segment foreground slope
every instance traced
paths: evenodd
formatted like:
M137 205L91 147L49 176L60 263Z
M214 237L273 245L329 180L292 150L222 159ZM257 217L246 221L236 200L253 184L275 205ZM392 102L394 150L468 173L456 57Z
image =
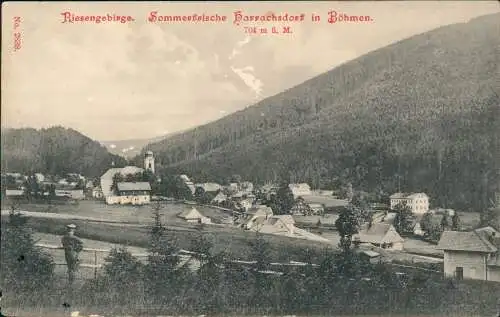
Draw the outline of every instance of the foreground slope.
M275 96L265 99L256 105L195 129L150 145L164 167L188 173L200 179L214 178L222 181L235 172L246 178L262 181L274 179L283 171L289 172L292 181L308 181L315 186L326 186L336 176L357 186L371 190L381 187L387 191L402 190L420 190L430 193L436 204L483 209L493 192L498 189L500 122L499 76L500 14L495 14L474 19L467 23L452 25L421 34L369 53Z
M36 172L61 175L67 173L81 173L86 176L93 177L99 176L114 163L118 166L125 165L125 159L111 154L97 142L72 129L60 127L53 127L39 130L30 128L14 129L6 129L2 131L2 171L27 173Z

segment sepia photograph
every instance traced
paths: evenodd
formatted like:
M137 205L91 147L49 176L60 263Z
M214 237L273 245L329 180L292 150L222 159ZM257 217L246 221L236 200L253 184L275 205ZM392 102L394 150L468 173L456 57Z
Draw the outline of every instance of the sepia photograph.
M162 316L337 317L500 317L500 4L496 1L259 1L191 2L157 1L120 2L102 1L35 2L7 1L2 3L1 98L1 194L0 317L157 317Z

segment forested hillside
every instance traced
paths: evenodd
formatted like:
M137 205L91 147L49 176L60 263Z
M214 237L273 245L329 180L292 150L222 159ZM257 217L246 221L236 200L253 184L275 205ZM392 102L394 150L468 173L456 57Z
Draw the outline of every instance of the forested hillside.
M289 172L292 181L308 181L314 186L326 186L334 178L352 182L355 187L370 190L380 189L390 192L397 190L424 191L430 193L433 204L464 209L483 209L499 186L500 92L499 81L500 14L495 14L474 19L467 23L448 26L415 36L367 54L277 95L266 99L253 106L201 127L150 145L161 166L187 173L200 180L211 178L221 181L235 173L255 181L273 180L283 171Z
M106 169L110 168L114 160L116 166L123 166L127 163L124 158L110 154L105 147L74 130L61 127L50 127L52 128L38 130L30 128L14 129L8 129L2 130L2 171L27 173L38 172L56 175L62 175L68 173L80 173L86 176L93 177L100 176Z

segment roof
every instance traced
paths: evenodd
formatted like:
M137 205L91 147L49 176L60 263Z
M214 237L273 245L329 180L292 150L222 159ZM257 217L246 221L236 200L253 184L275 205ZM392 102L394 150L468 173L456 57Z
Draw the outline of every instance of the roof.
M273 215L273 212L271 207L265 206L257 206L253 207L245 213L248 215L257 215L255 216L262 215L262 216L269 215Z
M117 187L118 191L136 191L134 190L143 191L150 191L151 187L149 183L147 182L119 182L118 184L117 182Z
M404 239L399 235L395 229L391 224L381 223L376 223L370 227L360 231L359 233L354 236L360 240L358 241L365 243L367 242L376 244L389 243L404 242Z
M272 217L268 219L268 223L272 225L274 225L278 222L281 222L285 224L295 224L295 222L292 216L290 215L275 215L277 216L272 216Z
M303 198L306 203L307 204L314 203L321 204L326 208L336 207L340 207L348 205L348 204L347 200L342 199L338 199L332 196L312 195L302 195L301 197Z
M487 235L486 237L487 230L481 230L486 228L482 228L467 232L449 231L444 231L440 239L437 249L443 250L456 251L479 252L484 252L488 253L497 252L498 250L496 246L488 240Z
M317 203L308 203L307 205L312 208L322 208L324 207L323 204Z
M221 185L220 185L216 183L201 183L194 185L197 187L201 187L206 192L213 192L217 191L221 189Z
M196 208L192 208L192 209L185 210L179 214L178 213L178 217L188 220L193 219L200 219L204 217Z
M361 253L366 255L371 258L377 257L381 255L380 254L374 251L369 250L365 250L361 252Z
M233 198L241 198L246 194L242 191L240 191L232 195Z
M289 184L289 188L292 190L297 189L301 190L305 190L310 191L310 186L306 183L301 183L297 184Z
M121 168L109 168L101 177L101 179L107 179L112 180L113 176L118 173L123 169Z
M398 192L400 193L395 193L390 196L390 199L401 199L405 198L409 199L418 198L419 196L423 196L428 197L425 193L404 193Z
M135 166L126 166L120 170L120 173L123 175L134 174L143 172L143 169Z
M226 200L227 198L227 197L224 193L220 192L211 200L214 201L219 201Z
M6 192L6 196L20 196L24 195L24 190L18 189L6 189L5 192Z

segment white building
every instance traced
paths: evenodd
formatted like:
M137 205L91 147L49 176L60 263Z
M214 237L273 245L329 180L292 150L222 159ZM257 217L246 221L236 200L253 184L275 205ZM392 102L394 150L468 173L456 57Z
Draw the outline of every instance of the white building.
M410 194L404 193L396 193L390 196L390 209L394 209L401 204L405 204L411 209L412 213L417 214L426 214L429 210L429 197L424 193L414 193Z
M444 250L444 275L447 277L455 277L459 279L471 279L495 281L500 282L500 258L499 254L500 240L500 235L496 230L491 227L485 227L468 232L444 231L441 237L437 249Z
M301 196L305 196L310 195L312 194L310 186L306 183L300 183L298 184L289 184L289 187L293 194L295 199Z
M211 224L211 219L208 217L203 216L197 209L193 208L184 211L179 214L178 215L179 218L183 219L189 223L194 223Z

